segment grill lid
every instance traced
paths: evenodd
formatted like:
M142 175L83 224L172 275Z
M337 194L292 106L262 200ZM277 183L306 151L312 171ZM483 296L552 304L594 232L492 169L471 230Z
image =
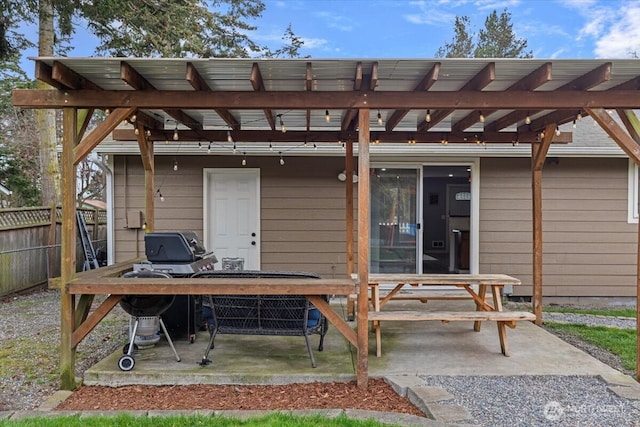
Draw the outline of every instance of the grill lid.
M149 233L145 235L145 251L148 261L153 262L166 263L166 262L189 263L201 258L205 251L194 232L159 232L155 233Z

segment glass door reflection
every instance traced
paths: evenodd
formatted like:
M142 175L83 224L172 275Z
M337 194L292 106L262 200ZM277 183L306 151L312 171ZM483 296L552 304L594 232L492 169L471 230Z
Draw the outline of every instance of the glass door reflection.
M371 179L371 193L370 222L371 226L370 261L370 273L418 273L416 260L418 236L417 217L417 197L418 169L379 168L372 170Z

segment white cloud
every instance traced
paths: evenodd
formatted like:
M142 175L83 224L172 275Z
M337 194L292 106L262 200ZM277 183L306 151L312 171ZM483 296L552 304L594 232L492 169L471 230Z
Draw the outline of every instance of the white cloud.
M596 46L594 52L597 57L622 58L629 58L632 52L638 53L640 50L640 27L637 22L640 22L640 5L636 4L630 4L621 8L614 18L609 21L599 34L598 32L599 39L595 42Z
M302 41L304 42L303 48L306 49L322 49L327 47L328 43L329 42L325 39L321 38L310 38L302 37Z
M328 27L335 29L340 31L349 32L353 30L353 22L348 18L344 16L335 14L328 12L319 12L315 15L325 21Z

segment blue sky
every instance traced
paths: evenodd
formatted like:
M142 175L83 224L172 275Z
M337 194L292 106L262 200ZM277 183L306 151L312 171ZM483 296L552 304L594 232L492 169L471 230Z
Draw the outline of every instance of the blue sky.
M636 0L264 0L266 9L261 18L255 22L259 29L251 36L261 44L277 48L286 27L291 23L294 33L306 42L300 54L314 58L432 58L439 47L452 40L454 16L469 16L474 30L483 27L486 16L495 9L500 13L505 7L512 15L512 22L517 36L528 40L528 48L535 58L631 58L631 51L640 55L640 1ZM73 42L74 48L68 56L92 56L96 41L80 28Z

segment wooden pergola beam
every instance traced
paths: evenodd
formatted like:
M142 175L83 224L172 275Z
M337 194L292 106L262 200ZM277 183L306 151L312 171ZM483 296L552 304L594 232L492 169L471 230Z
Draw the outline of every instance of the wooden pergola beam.
M250 77L250 81L253 87L254 91L259 92L265 93L265 87L261 72L258 63L254 62L252 66ZM275 130L276 126L275 117L270 108L264 108L264 113L271 130Z
M197 70L193 64L190 61L186 66L186 79L196 91L200 91L208 93L213 92L204 79ZM226 109L215 109L216 114L233 130L239 130L241 126L235 117Z
M348 136L339 131L288 131L284 133L277 131L251 130L241 130L233 133L235 142L279 142L296 144L306 139L315 142L335 142L342 136ZM512 144L516 135L521 143L535 142L538 136L537 132L518 133L514 132L483 133L473 132L466 132L462 133L447 134L448 143L462 143L467 144L475 142L478 136L482 136L483 140L488 143L495 143ZM391 132L375 132L375 137L385 143L401 143L406 144L409 138L415 139L417 143L441 143L442 133L433 131L425 132L393 131ZM226 140L227 135L225 130L206 130L198 132L187 130L180 130L180 140L197 142L203 139L208 140L222 141ZM135 141L137 137L132 129L115 129L112 134L114 140L121 141ZM172 137L173 129L157 130L151 129L150 139L157 141L167 140ZM558 136L554 135L553 143L572 143L572 133L564 132Z
M414 89L413 92L428 91L438 79L441 64L442 63L438 62L432 66L432 67L425 75L422 79ZM397 110L393 112L387 120L385 126L385 130L389 131L393 130L400 122L406 115L410 110Z
M546 83L552 79L552 62L547 62L508 88L507 91L513 91L517 90L532 91ZM472 112L462 119L455 123L451 127L453 132L460 132L480 121L481 113L485 118L498 111L491 109L482 111L476 110Z
M632 160L638 165L640 165L640 146L607 112L604 108L587 108L586 111L617 144L627 155Z
M495 62L490 62L463 86L459 91L463 92L480 91L493 81L495 78ZM417 129L420 131L427 130L433 127L440 122L454 111L456 111L450 108L446 109L437 110L431 114L431 120L427 122L425 118L419 123Z
M113 111L107 116L103 122L99 123L93 131L88 135L73 149L74 165L78 164L125 119L129 117L135 112L135 108L130 107L128 108L119 108Z
M63 108L67 107L82 108L128 107L133 106L146 109L180 108L185 109L208 109L223 108L247 110L254 109L342 109L346 108L393 109L424 109L426 105L434 108L447 109L454 105L459 109L509 109L524 112L536 110L554 110L558 109L573 110L615 106L615 108L634 109L640 108L640 98L636 90L578 91L572 92L571 96L557 91L472 91L466 92L450 91L413 93L409 96L401 91L346 92L340 91L300 91L254 92L244 91L216 92L215 98L206 93L179 91L95 91L91 90L63 91L28 89L14 89L13 94L14 106L28 108Z
M611 63L607 62L577 78L567 83L554 91L552 92L567 96L562 92L572 91L572 96L567 98L573 98L573 93L577 91L585 91L611 79ZM532 116L547 108L533 109L526 111L515 111L494 122L487 126L487 130L498 131L523 120L528 116ZM580 103L575 106L581 108ZM529 127L534 130L541 128L536 128ZM562 107L551 108L551 109L562 108Z

